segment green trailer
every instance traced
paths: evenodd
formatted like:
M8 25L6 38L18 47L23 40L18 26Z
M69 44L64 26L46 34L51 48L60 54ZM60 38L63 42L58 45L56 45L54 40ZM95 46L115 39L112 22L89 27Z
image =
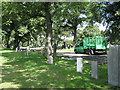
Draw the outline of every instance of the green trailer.
M107 37L86 37L82 40L84 41L79 42L75 45L74 52L77 53L87 53L91 55L91 54L100 53L106 53L107 47Z

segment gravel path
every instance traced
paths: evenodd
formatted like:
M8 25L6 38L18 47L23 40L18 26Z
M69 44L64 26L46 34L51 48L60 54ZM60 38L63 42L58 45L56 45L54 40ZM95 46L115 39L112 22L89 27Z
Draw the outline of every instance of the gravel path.
M73 52L57 52L58 56L59 55L67 56L71 58L75 58L82 57L84 59L94 61L98 61L98 64L107 64L107 55L103 54L92 55L84 54L76 54Z

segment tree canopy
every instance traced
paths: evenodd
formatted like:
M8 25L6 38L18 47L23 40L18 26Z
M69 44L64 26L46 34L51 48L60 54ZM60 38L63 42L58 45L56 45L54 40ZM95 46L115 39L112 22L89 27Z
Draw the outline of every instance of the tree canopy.
M106 35L109 36L109 40L111 43L112 44L120 44L120 2L114 2L110 3L104 3L106 4L102 7L103 13L104 11L103 16L105 19L106 25L107 23Z
M44 46L45 48L45 55L49 55L48 56L52 54L52 48L54 48L55 55L57 47L62 41L62 44L67 45L65 39L62 39L62 37L69 37L73 36L74 37L72 42L70 43L74 45L78 39L82 40L84 37L93 36L108 36L111 43L112 44L120 44L120 7L120 2L2 2L2 34L1 32L2 37L2 41L4 45L8 48L9 48L13 45L13 49L22 45L23 46L31 45L36 46ZM107 24L107 26L105 31L100 31L98 27L94 24L103 22L104 21L103 25ZM84 27L83 31L82 29L81 31L77 26Z

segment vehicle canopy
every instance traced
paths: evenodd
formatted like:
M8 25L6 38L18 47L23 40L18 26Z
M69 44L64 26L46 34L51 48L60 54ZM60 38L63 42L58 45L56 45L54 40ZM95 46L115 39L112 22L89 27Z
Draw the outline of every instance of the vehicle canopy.
M97 49L106 49L107 47L107 37L101 37L95 36L97 37L85 37L82 42L78 42L80 46L83 46L85 50L86 49L90 49L88 48Z

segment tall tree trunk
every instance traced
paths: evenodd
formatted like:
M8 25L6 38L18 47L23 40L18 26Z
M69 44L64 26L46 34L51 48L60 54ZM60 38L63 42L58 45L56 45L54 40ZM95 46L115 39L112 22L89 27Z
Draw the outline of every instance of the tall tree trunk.
M40 42L40 46L43 46L43 43L41 39Z
M8 34L7 37L7 48L10 48L10 46L9 42L11 34L11 30L6 34Z
M74 25L73 29L74 27L74 37L73 44L75 45L77 37L76 38L77 34L76 36L77 31L75 30L77 29Z
M14 51L18 46L19 49L19 45L20 41L19 42L17 37L14 41L14 48L13 46Z
M16 49L18 47L19 49L19 44L21 40L21 37L18 36L18 31L16 31L15 35L14 39L15 38L14 42L14 46L13 49Z
M9 39L8 37L7 42L6 46L7 44L7 48L10 48Z
M73 45L75 45L77 37L77 17L76 19L75 17L73 26L74 32L74 36Z
M29 40L28 38L27 45L28 47L29 45Z
M58 39L56 42L55 40L54 46L54 50L53 57L57 57L56 56L57 47L59 42Z
M22 48L24 46L24 42L22 42Z
M64 40L63 45L63 49L67 48L66 47L66 42Z
M56 53L57 47L56 39L54 43L54 48L53 57L56 57Z
M11 22L11 27L8 29L10 29L7 33L7 48L10 48L9 40L10 40L11 33L14 28L13 29L14 25L14 21L12 24Z
M46 41L45 51L45 55L48 56L52 53L52 47L51 43L52 31L52 24L51 20L50 7L51 4L48 2L46 2L45 4L45 8L46 22L47 26L46 37L47 40Z

